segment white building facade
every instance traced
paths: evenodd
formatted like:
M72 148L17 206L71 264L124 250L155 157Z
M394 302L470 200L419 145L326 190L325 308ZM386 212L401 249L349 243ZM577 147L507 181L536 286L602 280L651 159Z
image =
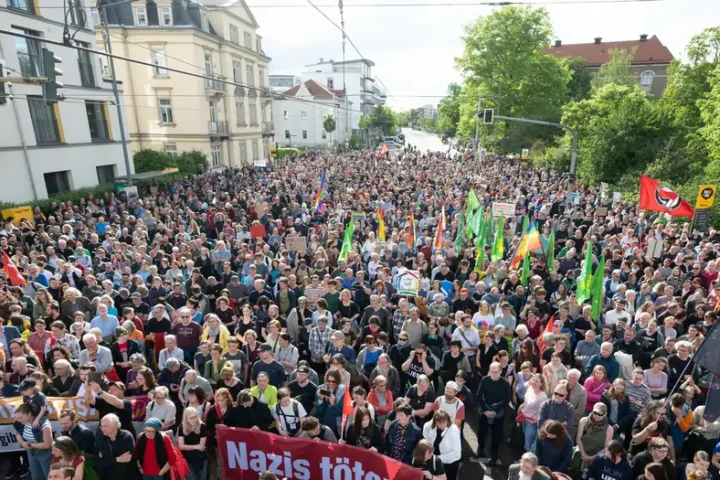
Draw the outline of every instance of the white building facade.
M285 146L315 148L325 148L339 142L343 143L345 129L344 100L317 83L313 80L309 80L283 93L283 97L277 96L273 101L273 122L275 126L275 138L278 145ZM337 125L334 131L329 133L325 131L324 126L325 119L329 116L333 116ZM352 108L352 103L348 102L348 108Z
M54 46L39 41L0 34L0 58L5 76L17 78L22 76L43 77L42 50L46 48L63 61L56 66L63 73L57 80L65 85L57 93L65 98L52 105L45 101L42 85L16 83L4 86L6 98L0 98L0 171L0 201L22 203L81 188L110 182L117 176L127 175L120 137L120 126L110 82L103 81L95 55L66 47ZM42 3L31 0L3 0L0 4L0 28L58 41L63 40L63 0L46 0ZM76 44L91 48L96 48L90 8L78 6L68 10L68 18Z
M294 75L283 75L273 74L269 76L269 88L271 92L276 93L283 93L288 90L302 83L300 78Z

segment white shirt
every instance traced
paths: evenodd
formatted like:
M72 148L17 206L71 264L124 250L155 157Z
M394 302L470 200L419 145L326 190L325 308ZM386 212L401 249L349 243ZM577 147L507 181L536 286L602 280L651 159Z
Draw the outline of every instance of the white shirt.
M468 348L479 347L480 343L479 333L476 329L471 327L467 332L463 327L456 329L452 336L452 340L458 340L462 343L462 348ZM475 355L475 351L464 351L465 355L469 357Z
M614 326L618 321L620 319L624 318L626 322L626 325L629 325L631 321L631 315L625 311L618 312L618 311L614 309L609 311L605 315L605 325Z

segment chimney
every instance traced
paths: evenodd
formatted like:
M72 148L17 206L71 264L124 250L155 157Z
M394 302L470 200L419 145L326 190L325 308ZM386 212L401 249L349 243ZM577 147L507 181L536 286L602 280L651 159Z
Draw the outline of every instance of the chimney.
M319 63L323 63L324 60L323 57L320 57L319 59Z
M601 44L602 37L595 37L594 40L594 44Z
M561 47L562 43L562 41L558 39L559 40L555 40L555 47Z
M646 42L648 38L648 35L646 34L641 34L640 37L640 41L642 42Z

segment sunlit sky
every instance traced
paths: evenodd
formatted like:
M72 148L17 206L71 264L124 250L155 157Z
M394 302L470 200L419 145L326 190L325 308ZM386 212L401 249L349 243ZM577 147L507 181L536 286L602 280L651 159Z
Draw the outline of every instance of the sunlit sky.
M462 53L461 27L499 7L475 6L446 6L438 7L398 6L382 7L373 6L351 7L360 4L454 3L469 2L473 0L344 0L346 32L364 57L375 62L374 74L388 89L388 106L401 110L437 103L440 99L421 96L442 96L450 82L460 80L460 74L454 67L454 58ZM560 0L546 0L543 6L548 10L554 27L554 39L562 39L563 43L591 43L596 36L608 41L637 39L640 34L657 35L677 58L682 58L686 44L692 37L706 28L720 25L720 0L687 0L639 1L628 3L614 3L604 0L591 4L554 4ZM259 23L265 53L271 57L270 74L298 74L306 70L305 65L316 63L320 58L340 60L342 56L341 33L305 0L245 0ZM334 21L339 25L340 17L337 0L312 0ZM357 52L347 43L346 59L359 58Z

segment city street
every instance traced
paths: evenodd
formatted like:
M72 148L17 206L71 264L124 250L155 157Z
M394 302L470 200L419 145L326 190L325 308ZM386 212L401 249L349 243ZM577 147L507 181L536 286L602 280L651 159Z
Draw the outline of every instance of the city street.
M405 136L406 145L412 145L416 147L421 151L431 150L432 151L447 151L447 145L442 143L442 141L438 135L409 128L402 128L402 132Z

